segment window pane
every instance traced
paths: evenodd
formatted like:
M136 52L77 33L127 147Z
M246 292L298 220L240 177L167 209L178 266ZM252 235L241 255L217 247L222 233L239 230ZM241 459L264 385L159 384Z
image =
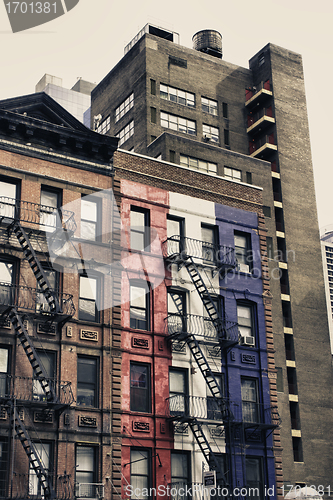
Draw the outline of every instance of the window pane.
M170 389L170 393L180 393L185 394L186 390L185 381L185 373L180 371L176 371L170 370L169 379Z
M97 203L95 202L84 199L81 199L81 218L92 221L97 221Z
M131 306L146 308L146 295L148 292L148 287L140 287L134 286L132 285L130 289L130 294Z
M45 205L49 207L57 208L58 204L58 193L46 190L42 188L41 193L41 205Z
M81 238L89 240L95 240L96 238L96 223L94 222L90 222L82 220L81 221Z
M0 282L12 284L12 276L13 268L13 264L5 262L0 262Z
M94 279L86 277L81 276L80 279L80 297L96 301L96 279Z

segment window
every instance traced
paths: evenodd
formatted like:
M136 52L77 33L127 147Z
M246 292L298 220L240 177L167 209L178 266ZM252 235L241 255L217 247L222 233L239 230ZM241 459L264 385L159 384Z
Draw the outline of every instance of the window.
M45 267L48 265L43 263L43 271L47 279L50 286L51 291L55 291L58 299L59 299L58 289L59 287L59 273L50 267ZM50 313L50 306L44 294L40 291L38 291L36 297L36 312L42 313ZM40 290L40 286L37 280L37 289Z
M292 439L293 449L294 461L297 462L303 462L303 458L302 445L301 438L297 437L293 437Z
M242 178L242 173L240 170L224 166L224 176L229 179L239 182L241 182Z
M170 150L170 162L175 163L176 154L174 150Z
M207 173L217 174L217 164L215 163L204 161L197 158L186 156L184 155L180 155L180 165L189 168L198 170Z
M98 322L99 316L96 304L97 298L97 286L98 282L97 278L90 277L86 277L81 275L79 279L80 279L79 298L79 320L95 322Z
M181 291L169 289L167 298L168 314L168 331L169 335L179 333L183 331L187 331L186 305L186 293Z
M203 124L203 134L204 138L213 142L218 143L219 143L219 129L215 127L209 125Z
M144 330L149 330L149 290L149 286L147 282L142 280L143 281L135 282L130 284L130 328Z
M134 93L132 93L116 108L115 113L115 122L118 122L134 105Z
M210 317L206 308L207 307L203 307L204 334L207 340L215 341L217 342L218 340L217 331L215 326ZM219 317L221 317L221 299L220 297L218 298L211 295L212 302L214 303L215 308L218 313Z
M188 380L187 371L184 369L169 368L169 407L170 415L177 414L186 414L189 402L188 399Z
M142 494L149 490L150 486L151 468L151 454L149 450L143 448L137 449L132 448L130 456L131 476L130 483L134 491L138 491L134 496L135 499L140 500L147 500L150 496Z
M5 497L7 496L6 489L8 477L7 474L8 452L8 438L4 437L0 437L0 496L4 498Z
M265 62L265 56L266 55L262 54L260 55L259 55L258 59L258 63L259 67L263 65Z
M0 397L4 397L8 396L8 386L7 388L8 383L9 363L9 349L1 346L0 351ZM0 485L0 491L1 489L1 483ZM0 455L0 459L1 461L1 457Z
M111 126L111 119L109 114L102 122L101 122L97 124L96 122L95 132L102 134L105 134L110 130Z
M151 123L156 124L156 109L155 107L151 107L150 109L151 113Z
M252 306L240 303L238 303L237 306L238 328L241 336L245 340L251 338L251 342L255 342L254 336L253 319L253 311ZM251 345L250 341L247 340L248 344L246 345Z
M229 115L228 114L228 103L223 102L222 104L223 116L224 118L228 119Z
M207 263L212 263L216 262L217 258L217 252L218 248L217 243L217 228L214 226L204 225L202 224L201 228L202 250L202 259Z
M167 85L160 84L160 98L167 100L186 106L191 107L195 107L195 94L182 90L171 87Z
M46 187L41 187L41 198L40 205L41 203L40 212L40 229L47 232L50 232L55 230L57 226L58 209L61 205L61 192L50 189Z
M204 97L201 97L201 99L202 111L217 116L218 114L218 103L216 100L212 100Z
M51 456L51 443L41 442L35 442L34 445L38 454L38 456L44 468L48 473L52 471ZM30 463L29 476L29 495L35 497L39 497L44 496L44 490L34 470Z
M235 231L234 236L236 257L238 262L239 267L239 271L249 273L252 266L251 238L250 234L241 232Z
M0 303L4 305L14 305L15 297L15 291L13 286L14 280L14 269L15 265L13 261L7 260L3 257L0 261Z
M81 238L92 241L96 241L97 239L98 229L97 225L99 212L99 207L97 201L85 196L86 197L81 198Z
M219 404L216 397L213 397L208 385L207 386L207 418L211 420L222 420L221 406ZM223 374L218 373L214 373L214 376L223 396L224 396L224 385Z
M17 198L17 184L12 182L0 181L0 216L3 217L3 216L13 218L15 215L15 206Z
M270 218L271 218L271 207L267 206L263 206L263 213L265 217Z
M276 383L277 387L277 392L284 392L283 379L283 371L281 367L276 367L277 373L277 379Z
M150 371L150 365L131 362L130 365L130 410L138 412L151 413L151 394Z
M168 240L167 244L168 246L167 250L169 255L177 254L181 253L184 248L184 223L185 223L184 219L179 218L168 215L167 220L167 236Z
M246 475L246 485L249 492L248 496L249 500L264 500L263 483L263 476L262 463L260 458L245 457Z
M78 356L77 361L77 405L83 406L98 407L98 359L93 357Z
M252 184L252 173L250 172L246 172L246 183L248 184Z
M161 111L161 126L173 130L192 135L196 135L196 122L182 117L162 112Z
M257 379L241 377L241 386L242 408L242 418L243 422L258 423L259 421L258 393Z
M184 487L190 483L190 457L188 452L171 451L171 488L175 488L178 489Z
M150 85L151 93L152 95L156 95L156 80L152 79L150 79Z
M56 353L51 351L37 351L40 360L48 378L48 383L54 387L55 377L56 357ZM37 378L33 382L33 397L34 401L46 401L46 394Z
M138 207L131 206L130 218L131 234L131 250L150 251L150 214L149 210Z
M75 479L78 486L78 490L77 494L81 497L94 498L98 498L96 491L96 486L93 484L96 483L97 459L96 460L97 452L97 447L89 446L76 446L76 466Z
M125 142L132 136L134 135L134 122L133 120L127 124L124 128L120 130L116 136L119 140L118 146L120 146Z
M224 142L225 146L230 146L230 138L229 129L224 129Z
M214 453L215 459L214 461L210 453L209 460L209 470L216 470L215 460L216 460L225 480L227 484L229 483L228 476L228 470L229 468L227 464L227 454L223 453ZM211 500L221 500L221 496L219 494L217 489L215 496L211 492L210 496Z

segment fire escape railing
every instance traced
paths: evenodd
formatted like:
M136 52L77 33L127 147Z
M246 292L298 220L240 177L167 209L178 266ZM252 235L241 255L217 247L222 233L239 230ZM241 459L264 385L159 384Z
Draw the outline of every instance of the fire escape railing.
M76 224L74 216L74 212L53 207L22 200L0 196L0 219L4 222L11 223L11 220L18 220L22 223L26 223L39 225L41 230L45 230L50 231L50 227L54 231L61 228L71 233L74 233L76 228Z
M210 318L202 316L190 314L183 315L171 314L165 318L165 328L171 341L174 338L178 340L182 335L191 334L201 338L205 342L210 342L217 343L222 340L238 343L239 335L238 324L232 321L220 319L216 327L216 321L213 322Z
M46 300L41 290L36 288L31 287L14 285L7 283L0 282L0 313L14 306L21 313L34 313L47 318L54 314ZM75 309L72 295L64 293L51 289L50 292L56 299L61 309L57 312L60 316L71 317L75 314Z
M187 260L189 257L200 260L205 265L220 268L226 268L233 269L237 267L237 262L234 248L229 246L225 246L191 238L174 235L166 239L162 245L163 257L176 263Z

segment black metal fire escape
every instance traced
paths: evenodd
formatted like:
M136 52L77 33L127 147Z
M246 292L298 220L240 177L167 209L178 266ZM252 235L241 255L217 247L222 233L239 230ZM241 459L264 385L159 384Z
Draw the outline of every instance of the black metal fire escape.
M45 272L30 241L31 237L40 236L45 228L45 220L41 225L41 214L46 213L50 214L56 211L51 230L55 232L61 226L64 231L75 232L75 222L72 212L57 210L51 207L42 206L38 204L1 197L0 224L7 229L8 237L15 235L34 275L39 286L35 289L17 286L6 283L1 283L1 295L0 314L3 319L9 319L32 368L34 382L38 383L45 396L38 404L42 407L42 411L53 411L61 412L72 402L71 391L68 387L68 383L58 385L57 389L46 373L33 341L26 328L26 320L40 320L63 325L75 312L71 295L52 290ZM2 395L2 400L6 400L6 405L17 435L21 442L30 464L37 477L45 497L52 500L56 496L48 473L44 467L35 445L28 432L13 401L23 404L27 397L26 392L21 390L22 376L20 381L12 380L7 385L7 395ZM46 307L38 309L36 298L43 296L46 301ZM22 226L22 222L27 224L28 232ZM32 229L34 224L38 225L37 230Z
M165 260L170 263L176 264L179 270L185 267L208 315L208 320L211 324L210 331L214 331L214 336L205 335L203 323L201 332L192 327L200 320L192 315L183 315L181 302L173 298L178 314L167 317L168 331L170 341L184 341L188 346L209 388L221 418L221 425L233 420L232 411L199 344L214 345L219 344L222 353L238 343L239 337L237 325L227 321L221 316L198 268L198 264L204 265L223 276L236 267L235 251L230 247L223 247L192 239L173 236L165 241L163 247ZM169 410L170 418L187 423L191 429L199 447L209 466L214 468L217 472L217 481L221 484L226 484L225 476L205 434L200 420L190 410L189 400L184 406L183 411L172 411L169 400Z

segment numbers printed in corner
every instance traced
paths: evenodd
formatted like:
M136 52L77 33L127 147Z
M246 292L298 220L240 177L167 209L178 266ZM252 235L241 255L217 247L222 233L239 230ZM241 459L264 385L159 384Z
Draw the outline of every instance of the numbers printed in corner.
M5 3L8 14L51 14L57 14L57 6L56 2L52 3L48 2L39 2L41 1L33 2L27 2L12 1Z

